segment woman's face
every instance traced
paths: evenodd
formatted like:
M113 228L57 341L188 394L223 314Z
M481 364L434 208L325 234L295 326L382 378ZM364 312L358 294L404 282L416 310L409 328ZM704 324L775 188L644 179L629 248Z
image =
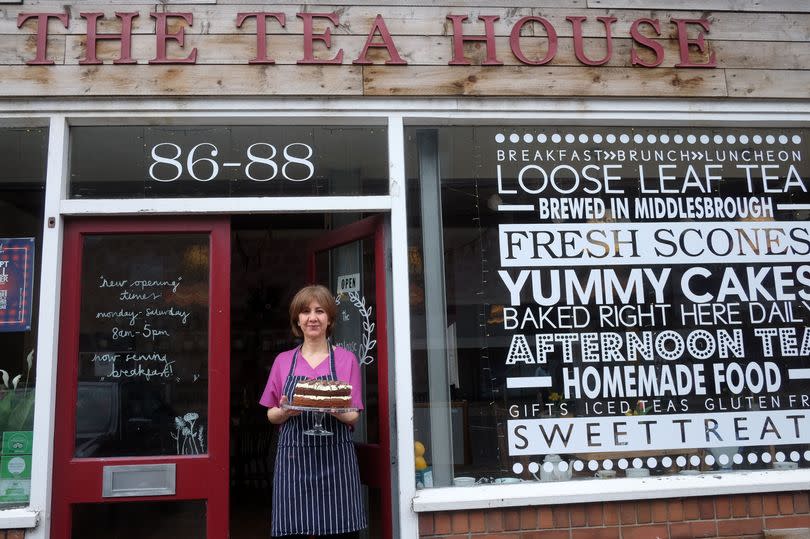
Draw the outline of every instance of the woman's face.
M330 322L326 310L316 301L314 300L298 314L298 324L303 334L306 339L316 339L325 338L327 329Z

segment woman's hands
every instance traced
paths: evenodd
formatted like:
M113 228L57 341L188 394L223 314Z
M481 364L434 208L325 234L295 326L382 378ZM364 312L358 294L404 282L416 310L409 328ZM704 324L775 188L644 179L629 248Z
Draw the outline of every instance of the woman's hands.
M270 408L268 409L267 414L268 420L272 423L278 425L282 424L290 418L295 416L300 415L300 411L290 409L286 407L289 403L289 401L286 395L282 395L279 400L279 406Z
M279 400L279 406L275 407L269 408L267 412L267 417L270 422L274 424L279 425L285 422L290 418L301 414L301 411L290 409L286 407L289 403L288 398L283 394ZM330 414L342 423L352 426L359 420L359 412L355 411L348 412L331 412Z

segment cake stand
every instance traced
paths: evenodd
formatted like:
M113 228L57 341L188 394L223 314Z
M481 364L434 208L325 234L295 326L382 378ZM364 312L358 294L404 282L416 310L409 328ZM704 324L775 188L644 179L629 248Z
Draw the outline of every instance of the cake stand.
M314 417L314 424L312 428L304 431L304 435L315 436L332 436L332 432L324 428L322 424L325 413L334 413L357 412L359 408L344 408L320 407L300 406L285 404L281 408L292 410L307 412L312 412Z

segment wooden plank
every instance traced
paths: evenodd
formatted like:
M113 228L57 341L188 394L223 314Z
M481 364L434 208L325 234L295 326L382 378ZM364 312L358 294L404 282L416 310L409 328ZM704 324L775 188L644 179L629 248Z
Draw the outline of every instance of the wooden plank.
M587 7L587 0L452 0L442 0L441 5L452 7L491 7L508 8L535 7L578 8L583 9ZM308 2L309 10L317 12L325 7L351 5L376 7L401 6L432 7L438 3L434 0L335 0L327 2L317 0ZM267 4L262 4L257 0L207 0L199 3L208 3L222 5L248 6L257 10L273 11L276 7L271 7ZM60 8L66 2L57 0L26 0L25 5L51 8L55 7ZM114 7L133 5L131 0L109 0L108 4ZM192 4L192 2L172 1L168 4L178 5ZM302 4L278 3L272 3L273 6L295 5L299 6Z
M465 31L470 35L483 33L485 27L477 19L478 15L498 15L502 18L494 24L497 35L508 36L514 24L521 18L529 14L546 18L553 26L560 37L572 36L572 26L566 16L583 16L588 18L583 28L585 37L601 37L605 35L604 26L595 19L599 16L614 16L620 19L613 25L613 35L620 38L628 36L633 21L640 18L656 18L661 21L662 38L676 38L676 26L669 22L672 18L707 19L712 26L706 36L708 40L747 41L810 41L810 14L790 13L746 13L666 10L660 11L594 9L522 8L470 8L454 6L431 7L397 6L339 6L331 5L319 7L325 12L336 12L341 23L332 30L333 35L367 35L377 14L383 14L388 28L394 37L405 35L428 36L450 35L453 27L445 17L451 13L468 15ZM303 26L296 13L303 11L315 11L312 6L296 4L267 6L182 6L183 11L193 13L194 23L191 28L175 18L169 26L172 33L184 26L186 34L255 34L255 20L247 20L241 29L236 28L236 13L251 11L279 11L285 13L288 25L284 28L270 20L267 31L277 34L302 34ZM71 19L69 33L82 34L86 32L86 22L78 16L79 11L100 11L110 18L99 22L99 32L120 32L120 26L113 16L114 11L124 9L103 4L77 5L70 7ZM22 30L16 29L16 12L31 11L27 8L14 7L5 9L0 19L0 34L15 34L22 31L33 33L33 26L26 25ZM134 5L131 10L141 12L140 17L134 20L134 33L154 33L154 21L148 16L155 6ZM316 32L322 32L333 25L317 18L314 25ZM52 33L66 33L60 24L53 20L50 27ZM698 28L693 25L689 30L692 37ZM177 11L179 6L171 6L171 10Z
M154 4L130 4L118 6L114 6L104 3L89 3L77 2L73 4L67 4L63 2L59 4L51 3L36 5L26 1L25 5L6 8L0 11L0 34L10 34L23 33L34 34L36 30L36 20L30 18L21 28L17 29L17 14L42 12L55 13L67 13L69 17L68 30L57 19L51 19L48 28L49 34L86 34L86 20L80 17L80 13L100 12L104 14L104 18L98 20L98 33L116 33L121 31L120 20L115 17L115 12L138 12L140 16L133 19L133 33L154 33L154 21L148 14L156 9Z
M671 10L661 11L621 11L594 9L582 11L565 11L535 9L534 15L543 16L551 22L559 36L572 36L571 24L564 18L569 15L579 15L588 17L582 33L588 37L605 37L604 26L596 21L597 16L613 16L619 19L614 24L612 34L617 37L626 37L630 35L630 29L634 21L641 18L659 19L663 38L677 39L677 29L675 25L669 22L673 19L707 19L710 24L710 30L705 33L707 41L719 40L732 41L810 41L810 15L778 13L740 13L680 11ZM694 37L699 27L692 24L689 28L689 37Z
M374 66L364 68L363 74L364 94L368 96L516 96L535 97L554 96L575 97L579 96L644 97L726 97L724 70L676 70L663 68L647 70L620 68L518 67L507 66L499 67L418 67Z
M0 66L0 97L36 97L139 96L222 96L275 95L306 96L361 95L361 68L346 66L226 66L213 70L206 66L104 66Z
M19 65L35 58L36 54L36 37L31 35L0 35L0 65ZM48 39L47 49L50 58L54 60L55 64L62 64L65 60L65 36L53 36Z
M810 13L810 4L805 0L679 0L678 8L688 10L725 11L779 12L799 12ZM672 9L674 3L670 0L587 0L587 7L594 8L623 9Z
M710 41L710 50L715 52L719 68L780 69L806 69L810 64L810 42L785 43ZM184 57L197 47L197 64L245 64L256 55L256 37L247 35L193 35L188 37L184 49L170 43L168 50L169 57ZM394 40L400 55L410 66L421 65L447 66L453 55L452 38L440 36L397 36ZM267 53L280 65L293 65L303 57L302 36L274 35L267 38ZM29 59L35 55L31 38L0 35L0 64L23 63L22 58ZM606 67L631 67L631 46L645 61L652 62L654 58L650 51L633 43L631 39L613 39L613 56ZM358 56L367 38L359 36L336 36L331 51L319 49L316 55L321 58L332 58L340 48L344 51L344 65L350 65ZM548 65L559 66L586 67L575 58L572 38L559 39L557 53ZM132 57L142 64L155 57L155 40L153 36L137 35L132 40ZM538 37L523 37L520 42L523 53L530 59L543 59L548 52L548 39ZM66 63L75 65L86 56L84 37L80 36L67 36ZM508 38L500 37L496 39L497 58L506 65L522 65L511 51ZM664 60L660 67L672 67L681 61L678 43L672 40L663 40ZM104 41L97 44L97 56L109 64L120 55L120 43ZM584 40L584 49L589 58L600 59L605 55L605 39L588 38ZM474 65L479 65L486 59L486 48L481 44L468 44L465 48L465 56ZM369 60L381 65L390 58L386 50L370 49ZM700 54L693 52L690 57L692 62L704 63L708 61L708 53ZM11 50L22 42L29 43L28 49L18 52L2 53L7 49ZM57 44L49 45L49 53L57 50Z
M187 12L193 15L193 25L189 27L186 23L176 18L169 21L169 31L176 32L182 27L187 34L209 33L214 34L255 33L256 29L255 19L246 20L241 30L236 26L237 14L241 12L283 12L287 18L284 29L273 20L268 21L267 27L268 33L303 34L303 21L295 15L300 12L333 13L338 15L340 23L336 28L327 19L317 18L313 21L314 32L322 34L328 27L334 35L347 34L368 35L377 14L383 14L388 29L392 34L429 35L444 35L452 25L446 18L449 13L468 14L469 34L483 33L485 27L477 18L479 14L501 16L495 30L502 35L508 35L512 25L522 17L531 15L532 8L447 8L400 6L323 6L317 9L310 5L293 4L281 5L209 6L201 5L169 6L139 5L114 7L106 4L73 4L60 8L54 7L55 13L68 9L70 17L69 30L56 21L51 22L48 31L58 33L85 34L87 21L80 17L80 12L103 12L106 18L98 20L99 32L120 32L120 24L114 15L115 11L138 12L140 16L133 20L133 33L154 33L154 21L149 14L154 11ZM16 12L30 12L29 7L8 9L6 17L0 17L0 33L16 33ZM33 33L34 23L30 21L30 29Z
M730 97L759 98L798 98L805 99L810 98L810 71L762 70L745 70L731 69L726 71L727 84Z

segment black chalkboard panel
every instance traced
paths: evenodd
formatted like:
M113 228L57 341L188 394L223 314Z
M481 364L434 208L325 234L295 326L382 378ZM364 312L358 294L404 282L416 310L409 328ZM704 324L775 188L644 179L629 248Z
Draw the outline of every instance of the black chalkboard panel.
M205 234L101 234L85 236L83 241L78 386L75 443L75 457L108 457L207 453L209 285L209 236Z

